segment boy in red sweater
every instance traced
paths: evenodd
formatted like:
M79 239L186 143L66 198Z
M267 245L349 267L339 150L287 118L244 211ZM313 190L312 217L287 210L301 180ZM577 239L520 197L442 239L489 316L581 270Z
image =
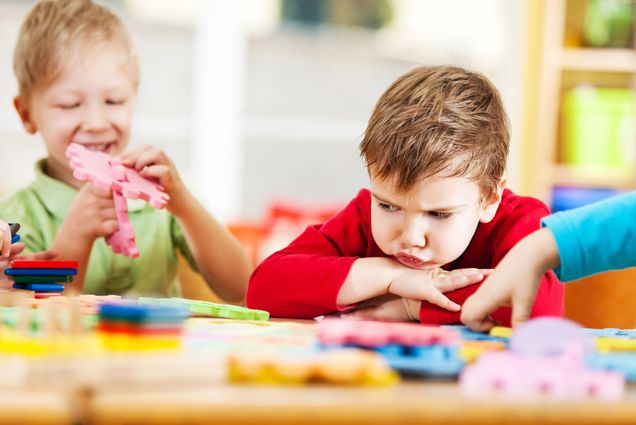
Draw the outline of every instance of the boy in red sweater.
M540 219L549 213L547 207L536 199L518 196L505 188L504 172L509 144L508 120L497 89L484 76L456 67L419 67L398 78L380 98L373 112L360 148L370 176L370 190L363 189L343 210L325 223L308 227L296 240L261 263L251 276L247 294L247 306L269 311L274 317L311 318L336 312L354 310L357 316L398 320L417 320L429 324L459 323L461 304L516 243L540 227ZM563 288L551 271L543 276L531 316L563 315ZM502 307L491 315L505 326L510 324L510 307Z

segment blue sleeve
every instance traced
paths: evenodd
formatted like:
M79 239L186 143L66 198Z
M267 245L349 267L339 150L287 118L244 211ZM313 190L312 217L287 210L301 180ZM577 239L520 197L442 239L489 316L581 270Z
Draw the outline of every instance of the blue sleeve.
M636 266L636 192L632 192L611 198L579 208L557 213L544 218L541 226L549 228L555 238L559 253L561 266L554 271L559 279L563 281L569 281L605 271L621 269Z

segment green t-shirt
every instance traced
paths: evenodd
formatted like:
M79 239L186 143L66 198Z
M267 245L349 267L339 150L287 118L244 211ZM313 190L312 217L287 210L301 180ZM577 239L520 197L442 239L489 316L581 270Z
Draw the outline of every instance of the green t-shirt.
M135 230L135 241L141 255L134 259L115 253L106 243L104 238L98 238L93 245L82 292L94 294L110 294L176 296L180 295L181 289L176 276L177 259L176 248L181 251L192 267L196 267L193 258L181 229L174 217L165 210L157 210L140 200L128 200L128 213ZM21 227L19 234L28 252L37 252L49 249L77 193L76 189L44 174L45 161L41 160L36 163L36 179L31 185L0 202L0 216L4 221L20 223ZM66 243L72 244L73 240L68 239Z

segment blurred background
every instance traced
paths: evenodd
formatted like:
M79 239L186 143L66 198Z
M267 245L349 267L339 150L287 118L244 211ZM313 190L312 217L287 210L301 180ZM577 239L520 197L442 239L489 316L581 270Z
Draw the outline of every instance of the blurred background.
M169 154L202 200L243 242L255 263L294 238L308 223L324 220L367 185L367 175L357 149L373 106L382 92L402 73L417 65L454 64L477 70L489 76L501 91L513 127L508 172L509 187L518 193L539 197L557 211L583 205L634 187L636 152L636 51L634 45L634 1L616 0L114 0L103 2L121 14L138 49L141 65L141 82L131 145L146 143L161 147ZM32 164L46 153L39 138L26 136L11 105L17 88L12 71L12 57L18 26L34 1L0 0L0 158L3 171L0 196L25 185L33 178ZM589 326L636 327L636 309L624 304L636 295L636 272L607 273L568 287L567 314Z

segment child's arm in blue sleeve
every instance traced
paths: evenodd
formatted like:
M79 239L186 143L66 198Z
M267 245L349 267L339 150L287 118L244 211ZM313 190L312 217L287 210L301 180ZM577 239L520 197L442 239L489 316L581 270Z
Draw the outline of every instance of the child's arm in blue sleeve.
M605 271L620 269L636 266L636 191L618 196L580 208L557 213L542 219L542 225L549 228L553 234L557 243L561 266L554 270L561 281L569 281Z

